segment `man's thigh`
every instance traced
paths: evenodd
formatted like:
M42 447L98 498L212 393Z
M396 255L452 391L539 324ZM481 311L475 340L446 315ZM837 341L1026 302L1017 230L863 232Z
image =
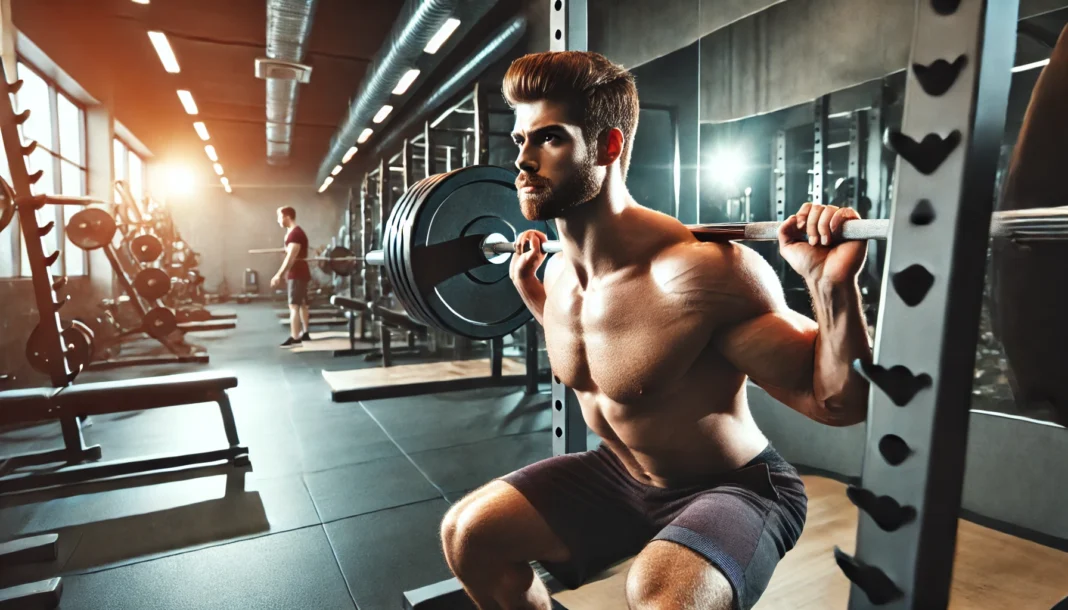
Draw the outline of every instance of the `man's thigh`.
M306 305L307 299L307 282L300 280L287 280L288 303L292 307L297 307Z
M775 474L776 480L783 479L785 483L756 490L740 487L726 486L700 496L692 502L669 524L656 535L656 540L673 543L703 558L707 564L725 576L733 591L735 609L747 610L756 603L766 588L779 561L796 544L804 525L806 500L800 478L795 486L787 476Z
M510 485L497 479L461 498L450 510L447 520L452 519L454 528L477 528L480 541L488 542L502 559L510 561L525 561L544 560L567 561L569 557L568 550L538 512L523 495Z
M634 489L628 487L629 476L617 470L615 462L605 456L606 448L597 450L558 456L531 465L502 478L525 498L567 548L569 557L565 562L535 557L549 573L565 586L575 588L600 571L622 559L637 554L656 532L656 528L641 512L634 500Z

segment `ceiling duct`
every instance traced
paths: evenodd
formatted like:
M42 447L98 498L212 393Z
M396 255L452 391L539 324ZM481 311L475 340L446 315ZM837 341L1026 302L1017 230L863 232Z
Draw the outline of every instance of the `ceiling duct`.
M426 45L450 17L457 17L463 25L452 37L457 39L469 30L498 0L406 0L388 36L373 59L340 127L331 140L330 148L320 166L318 180L319 185L342 160L349 148L355 145L361 132L372 125L373 116L390 100L392 91L405 73L413 67L419 66L425 74L429 74L445 54L439 52L428 59L422 54Z
M286 164L290 155L293 126L295 118L299 84L309 82L312 67L302 64L311 31L317 0L267 0L267 14L266 59L256 59L256 76L266 79L266 134L267 162L272 165Z

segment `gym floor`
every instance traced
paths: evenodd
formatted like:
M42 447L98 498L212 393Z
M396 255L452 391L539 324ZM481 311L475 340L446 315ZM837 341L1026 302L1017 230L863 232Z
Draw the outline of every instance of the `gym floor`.
M190 336L210 351L210 368L234 371L240 383L230 394L242 442L250 449L252 467L241 492L227 492L227 475L195 476L180 473L68 490L0 498L0 540L51 531L60 534L60 559L50 564L34 564L0 570L0 587L63 574L63 608L245 608L388 609L401 607L401 592L450 577L438 544L438 525L450 502L495 477L551 455L548 399L508 390L477 391L361 403L333 404L320 371L379 366L360 357L333 358L329 352L289 353L276 345L284 338L273 303L225 306L239 314L235 330ZM216 406L205 404L95 417L85 432L87 444L99 443L107 460L223 447L225 439ZM62 444L58 424L0 433L4 454L50 448ZM131 368L85 374L78 382L168 374L203 369L205 365Z

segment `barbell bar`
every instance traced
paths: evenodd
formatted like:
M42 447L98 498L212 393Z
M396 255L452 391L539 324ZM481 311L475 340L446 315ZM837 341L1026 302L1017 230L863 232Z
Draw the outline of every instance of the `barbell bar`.
M1068 205L1063 207L995 212L990 229L992 238L1007 239L1023 243L1034 241L1059 240L1068 240ZM718 223L691 225L686 226L699 241L709 242L733 241L776 241L782 223L776 221L743 223ZM847 241L870 240L886 240L890 225L889 219L856 219L847 221L842 226L842 239ZM513 254L517 245L500 234L487 235L479 247L488 260L502 255ZM385 250L372 250L364 257L353 256L311 257L304 259L310 261L362 261L369 265L385 266ZM562 252L562 244L554 239L542 243L543 252L550 254ZM279 253L286 252L281 248L249 249L248 254Z
M561 251L561 243L555 239L555 224L525 219L517 202L514 170L484 165L467 167L418 181L398 199L382 229L382 249L369 252L362 262L370 266L382 266L394 294L411 316L446 332L474 339L486 339L508 335L532 317L508 277L508 255L515 252L515 240L522 232L535 228L550 237L542 246L547 254ZM991 237L1023 243L1053 240L1068 241L1068 207L996 212L991 222ZM688 227L698 240L709 242L740 240L763 241L776 240L781 222L696 224ZM844 222L841 236L847 240L887 239L891 221L857 219ZM339 275L352 275L361 259L345 247L331 248L322 267ZM921 225L930 222L931 216L913 212L913 222Z
M1068 240L1068 206L1052 208L1039 208L1017 211L995 212L991 227L991 238L1008 239L1023 243L1048 240ZM777 241L782 222L773 221L746 223L717 223L686 226L701 242L742 241ZM856 219L847 221L842 226L842 239L848 241L873 240L886 240L889 232L890 224L889 219ZM517 245L500 234L486 236L479 248L488 259L516 252ZM364 259L357 257L340 257L333 260L364 260L368 265L384 265L384 250L371 250ZM562 252L562 242L549 240L542 243L542 250L547 254Z

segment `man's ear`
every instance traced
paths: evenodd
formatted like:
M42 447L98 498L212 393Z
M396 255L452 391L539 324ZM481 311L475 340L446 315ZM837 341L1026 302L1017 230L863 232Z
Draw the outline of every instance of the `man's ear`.
M624 136L622 132L619 128L612 128L602 133L598 147L598 164L607 166L612 164L621 157L623 151L624 141Z

